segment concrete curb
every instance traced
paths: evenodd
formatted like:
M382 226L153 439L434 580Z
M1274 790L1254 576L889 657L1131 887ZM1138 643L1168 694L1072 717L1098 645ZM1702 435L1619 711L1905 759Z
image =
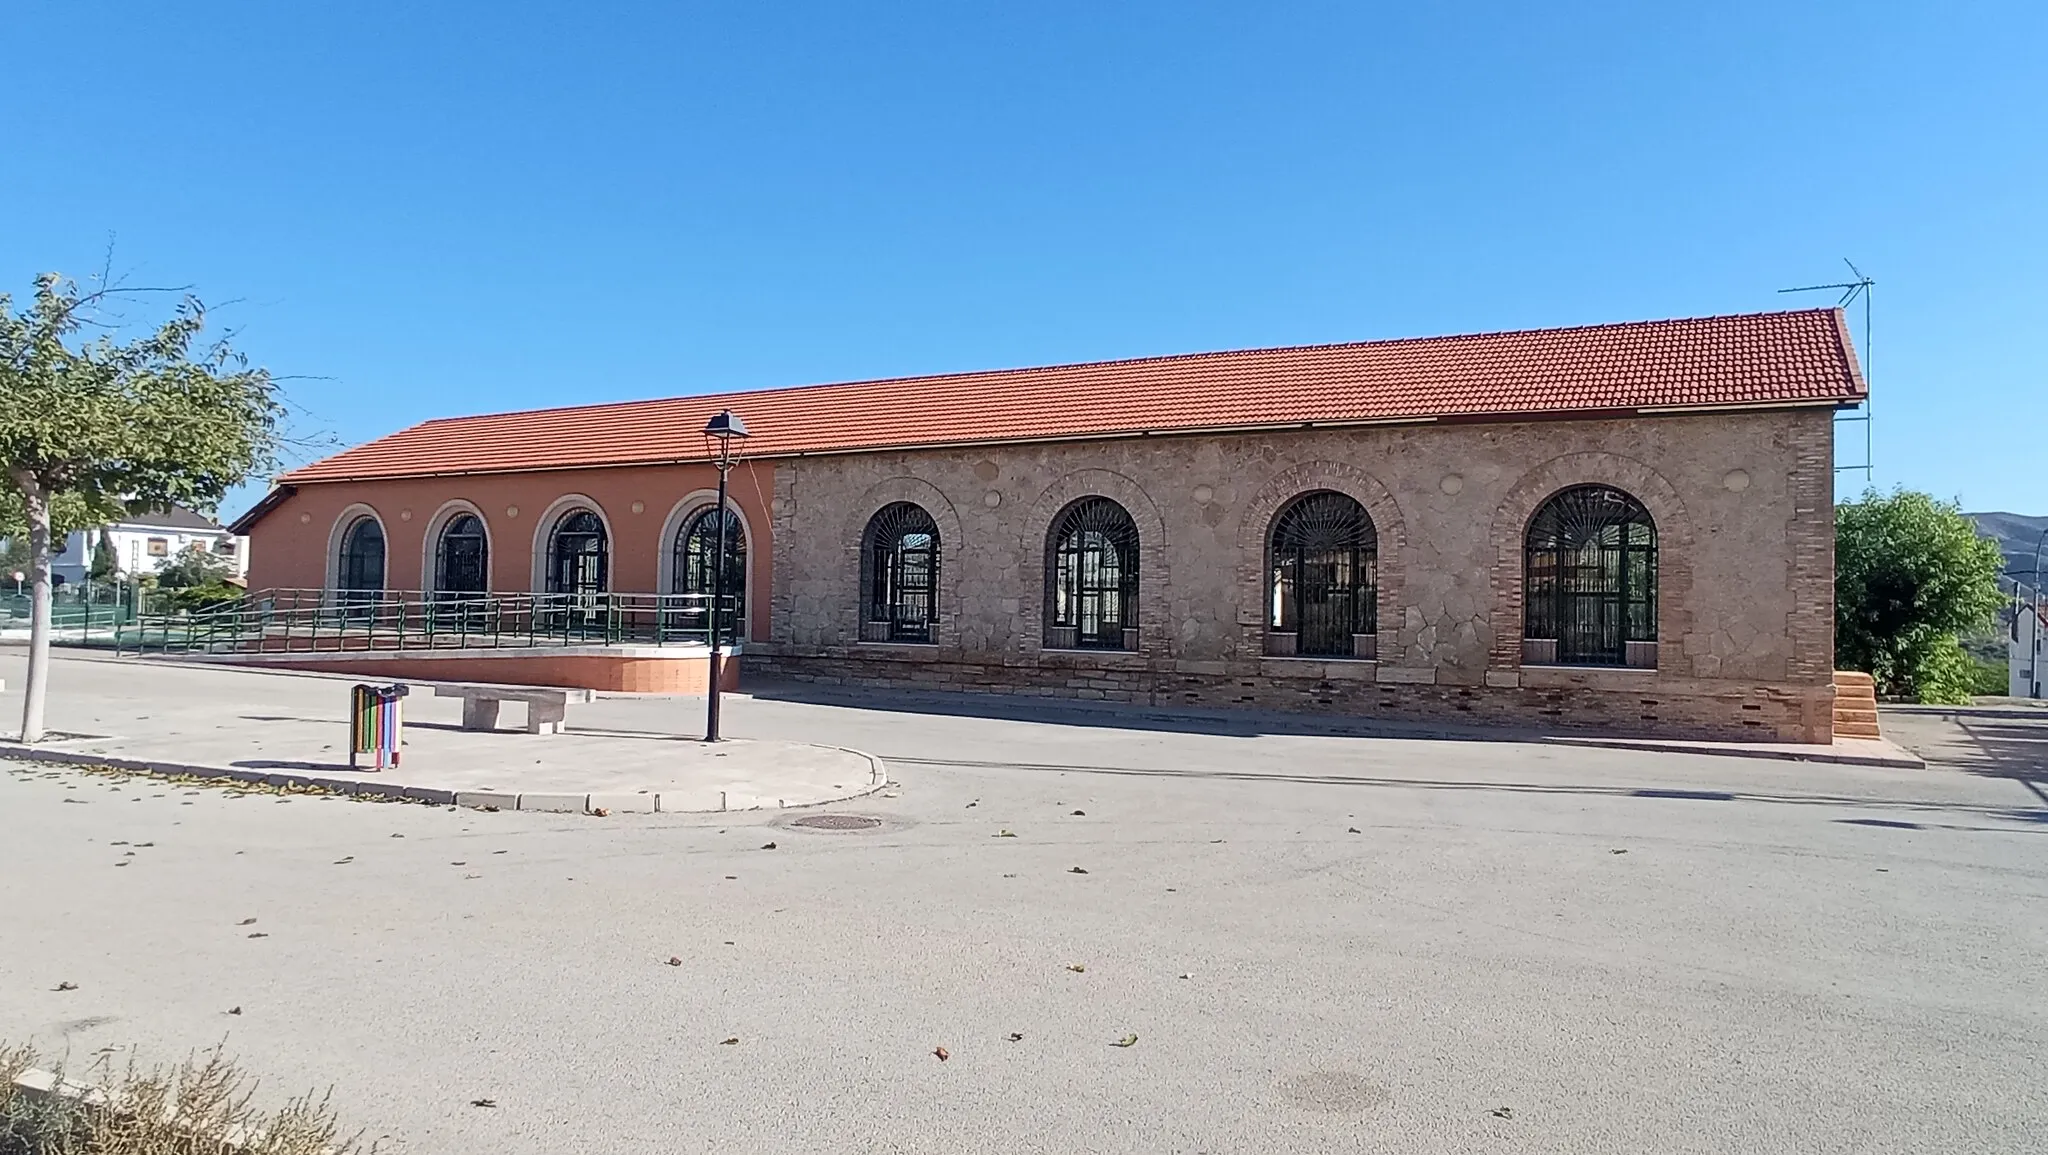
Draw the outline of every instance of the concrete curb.
M277 787L312 787L347 797L379 799L490 810L573 813L707 813L748 810L793 808L786 800L764 795L747 795L715 789L667 793L513 793L456 791L308 775L288 774L84 753L0 741L0 759L72 765L107 766L160 777L177 776L230 780ZM799 803L797 807L824 805L866 796L888 785L886 766L878 757L859 750L821 744L806 744L859 757L870 765L870 782L866 787L835 798Z
M876 756L852 748L812 743L814 748L834 750L862 759L869 764L870 780L866 787L835 798L792 805L786 799L707 788L689 792L583 793L540 792L530 793L488 792L456 792L453 805L470 808L559 813L710 813L771 809L790 809L831 804L872 794L889 784L885 763Z
M50 749L44 746L28 746L12 742L0 742L0 759L46 763L110 767L156 776L190 776L205 779L223 779L279 787L315 787L338 794L443 805L454 805L456 796L452 791L304 775L281 774L240 768L227 768L150 759L142 759Z
M1731 745L1724 748L1712 744L1671 741L1561 737L1554 736L1543 739L1543 744L1660 753L1674 753L1755 759L1805 762L1896 769L1926 769L1926 760L1886 741L1896 753L1864 752L1816 747L1808 749Z

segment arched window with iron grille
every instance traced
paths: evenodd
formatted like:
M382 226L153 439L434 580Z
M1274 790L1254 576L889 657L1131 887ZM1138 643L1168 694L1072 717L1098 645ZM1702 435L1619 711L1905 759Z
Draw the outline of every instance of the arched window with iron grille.
M608 536L602 519L590 509L577 509L566 513L558 520L550 537L548 579L548 592L552 594L590 596L608 593Z
M362 516L348 526L342 537L336 572L336 586L344 602L375 602L384 589L386 544L382 526L375 517Z
M1139 545L1137 528L1127 510L1109 497L1090 496L1071 503L1053 521L1047 540L1046 617L1046 646L1053 648L1136 649Z
M1268 649L1270 653L1333 657L1377 657L1377 534L1369 514L1357 500L1340 492L1324 490L1299 495L1282 508L1274 520L1269 538Z
M711 505L690 516L679 529L672 543L671 592L689 596L680 613L686 629L708 630L708 607L715 588L715 560L719 555L719 510ZM722 585L724 599L719 616L721 637L727 645L744 633L746 597L747 549L745 530L736 511L729 509L724 513L725 569Z
M861 575L863 614L862 640L932 643L938 611L938 578L941 559L939 529L929 513L914 502L897 502L880 509L868 523L863 542Z
M1524 662L1535 664L1654 666L1657 635L1657 532L1647 509L1633 496L1607 485L1581 485L1561 491L1543 505L1531 521L1526 538Z
M489 551L485 529L480 519L473 514L461 513L450 518L442 528L436 545L435 592L449 595L468 595L487 593Z

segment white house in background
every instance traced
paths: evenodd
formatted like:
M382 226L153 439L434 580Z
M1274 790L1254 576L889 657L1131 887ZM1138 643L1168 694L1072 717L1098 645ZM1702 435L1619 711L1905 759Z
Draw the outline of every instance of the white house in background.
M218 556L238 579L247 577L249 538L233 534L213 520L188 509L176 506L161 512L135 514L102 528L110 540L117 567L126 575L153 574L193 544ZM52 561L53 578L63 584L82 582L90 572L101 527L73 532L63 541Z
M2044 641L2048 641L2048 602L2038 610L2031 603L2018 606L2014 614L2009 644L2009 694L2014 697L2039 699L2044 697L2044 685L2048 685L2048 667L2044 667Z

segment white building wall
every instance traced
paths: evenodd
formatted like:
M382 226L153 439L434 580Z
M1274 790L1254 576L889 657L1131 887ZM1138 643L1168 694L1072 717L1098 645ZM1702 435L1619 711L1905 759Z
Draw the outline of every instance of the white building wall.
M2021 607L2016 615L2009 642L2009 692L2012 697L2044 698L2044 685L2048 685L2048 669L2043 669L2043 646L2048 634L2040 617L2029 604Z
M106 528L118 567L125 575L155 574L195 542L230 563L230 573L244 579L248 570L249 539L219 530L208 531L189 528L152 527L145 525L117 525ZM101 530L97 528L70 533L52 562L52 576L64 584L83 582L89 576Z

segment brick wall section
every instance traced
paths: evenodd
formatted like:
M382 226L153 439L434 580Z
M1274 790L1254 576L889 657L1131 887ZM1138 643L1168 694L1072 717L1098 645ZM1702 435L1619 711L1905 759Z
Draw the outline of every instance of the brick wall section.
M1370 427L1350 430L1131 439L801 458L778 464L775 489L772 638L750 648L746 667L765 675L1120 700L1466 718L1608 730L1795 741L1829 741L1832 692L1832 417L1821 408L1612 420ZM1556 490L1582 482L1616 485L1636 495L1655 517L1660 537L1659 657L1656 671L1594 671L1520 667L1522 536L1530 515ZM1265 535L1276 510L1297 493L1320 487L1351 493L1370 511L1380 535L1380 662L1291 661L1264 657ZM1129 654L1052 653L1043 647L1044 541L1050 519L1068 500L1094 492L1114 497L1130 510L1141 532L1140 652ZM935 646L890 646L859 643L859 534L874 511L893 499L924 503L942 528L941 614Z
M708 660L701 656L691 659L641 658L595 655L453 658L412 655L401 657L322 657L310 654L288 660L251 663L263 667L358 675L365 681L409 680L577 688L605 691L662 694L704 694L708 685ZM728 691L739 689L740 672L735 662L721 667L721 686Z
M308 484L265 516L251 531L250 588L326 589L331 582L340 528L360 513L375 514L386 536L386 590L418 590L432 583L436 534L457 505L483 520L489 546L490 587L495 593L536 591L536 553L545 554L553 523L571 494L602 516L610 531L610 587L617 593L662 593L676 526L696 510L711 505L718 481L715 468L697 464ZM756 536L770 520L768 506L778 470L768 462L743 462L731 473L728 501ZM748 636L767 638L767 615L760 611L773 589L772 552L765 542L750 543Z
M1656 673L1550 671L1512 687L1377 682L1372 663L1267 659L1230 674L1168 670L1138 658L1121 665L1108 658L1065 654L999 660L959 653L862 652L852 656L747 653L744 679L768 678L821 684L972 693L1009 693L1105 702L1266 710L1612 734L1675 736L1742 741L1805 741L1811 695L1805 688L1736 684L1715 680L1669 680Z

